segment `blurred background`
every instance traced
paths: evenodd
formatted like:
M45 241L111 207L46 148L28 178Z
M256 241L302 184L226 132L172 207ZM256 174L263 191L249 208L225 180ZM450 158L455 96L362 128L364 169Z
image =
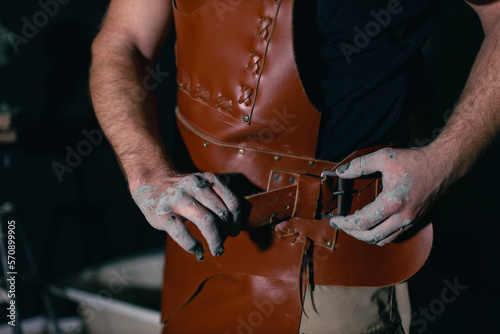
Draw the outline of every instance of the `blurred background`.
M60 1L56 7L45 7L34 1L0 1L0 140L0 214L4 234L9 220L15 220L17 234L21 233L26 241L17 238L16 259L16 301L21 319L47 319L49 309L59 318L92 320L67 293L68 278L118 259L136 259L144 254L161 254L165 235L149 226L130 198L124 178L108 143L100 137L101 133L93 112L88 93L88 75L91 42L97 32L108 2L103 0ZM409 281L413 308L412 332L417 333L468 333L493 329L500 310L498 285L500 246L497 240L500 236L499 188L500 146L497 142L477 164L474 170L450 189L433 210L435 233L434 248L427 263L418 274ZM423 88L422 104L411 117L411 146L421 146L436 137L458 98L483 37L479 21L472 10L463 1L445 1L437 24L424 52L426 81ZM175 104L175 73L172 50L173 41L169 40L158 62L161 71L169 74L158 84L157 93L162 116L162 127L168 147L172 147L172 111ZM7 297L0 293L0 323L7 324ZM460 285L452 301L442 295L445 288ZM145 307L151 309L159 307L160 295L155 293ZM83 325L77 324L69 332L84 332ZM0 332L8 333L12 328L3 326ZM5 37L9 32L17 36L12 40ZM109 298L119 300L118 292ZM54 284L61 289L47 289ZM103 285L109 287L110 277Z

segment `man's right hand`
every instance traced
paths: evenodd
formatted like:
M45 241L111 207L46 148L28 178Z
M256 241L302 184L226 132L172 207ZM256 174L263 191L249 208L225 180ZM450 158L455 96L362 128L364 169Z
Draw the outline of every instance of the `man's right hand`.
M241 227L241 212L238 199L231 190L212 173L198 173L171 177L151 181L136 188L133 192L132 197L145 216L150 225L157 229L166 231L178 245L187 251L196 255L199 261L203 260L203 247L200 241L194 238L183 223L187 220L191 221L200 231L205 239L213 256L220 256L224 251L223 243L228 236L235 236L239 234Z

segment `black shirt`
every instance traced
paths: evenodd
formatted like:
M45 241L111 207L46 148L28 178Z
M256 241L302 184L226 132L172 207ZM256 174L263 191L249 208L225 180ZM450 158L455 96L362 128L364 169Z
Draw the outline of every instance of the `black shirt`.
M352 151L375 144L389 131L408 116L409 111L418 94L421 65L420 52L431 30L442 1L426 0L379 0L361 1L307 0L296 2L294 21L295 31L295 49L299 72L307 94L313 103L322 113L321 128L317 154L317 158L338 161Z

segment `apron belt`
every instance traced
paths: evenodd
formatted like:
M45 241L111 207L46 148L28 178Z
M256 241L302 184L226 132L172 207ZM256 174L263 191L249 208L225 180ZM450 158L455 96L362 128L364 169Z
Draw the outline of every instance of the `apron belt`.
M339 166L358 157L375 151L385 146L379 145L356 151L340 162L333 162L317 159L257 149L243 145L239 145L224 143L214 139L200 132L183 119L182 115L176 113L180 129L184 129L183 137L190 147L204 148L197 152L192 153L193 161L197 158L205 163L209 160L216 160L205 157L223 157L227 160L222 164L216 164L202 170L218 173L241 173L256 185L265 190L256 194L245 196L249 210L244 229L256 228L297 217L311 220L328 218L335 214L346 214L353 210L338 211L339 203L351 204L356 197L363 199L354 206L350 205L354 211L373 201L382 189L381 179L378 175L359 178L345 182L337 177L333 171ZM360 192L366 192L362 197Z

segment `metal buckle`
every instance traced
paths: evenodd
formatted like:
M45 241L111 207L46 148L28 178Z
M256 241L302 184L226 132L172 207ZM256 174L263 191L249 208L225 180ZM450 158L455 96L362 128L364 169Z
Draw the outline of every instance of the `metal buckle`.
M346 180L338 177L338 186L337 191L333 192L333 195L337 195L337 214L325 214L320 217L323 219L328 219L332 218L336 216L344 216L346 213ZM338 176L335 171L324 171L320 174L323 180L329 176Z

